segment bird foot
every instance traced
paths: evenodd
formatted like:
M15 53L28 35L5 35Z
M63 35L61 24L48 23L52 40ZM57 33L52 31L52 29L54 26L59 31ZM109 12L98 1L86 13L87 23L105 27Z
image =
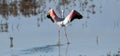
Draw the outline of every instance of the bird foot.
M60 46L60 41L58 41L57 46Z
M70 43L71 42L67 42L68 46Z

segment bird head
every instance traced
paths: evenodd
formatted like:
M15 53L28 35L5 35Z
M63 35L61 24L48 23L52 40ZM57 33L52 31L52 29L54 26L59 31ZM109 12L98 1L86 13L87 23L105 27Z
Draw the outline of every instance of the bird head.
M65 25L62 21L61 26L64 27L65 27Z

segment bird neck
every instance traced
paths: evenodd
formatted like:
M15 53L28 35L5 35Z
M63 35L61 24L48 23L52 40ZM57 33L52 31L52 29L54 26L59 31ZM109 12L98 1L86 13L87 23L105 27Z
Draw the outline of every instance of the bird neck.
M64 10L62 10L62 18L64 18Z

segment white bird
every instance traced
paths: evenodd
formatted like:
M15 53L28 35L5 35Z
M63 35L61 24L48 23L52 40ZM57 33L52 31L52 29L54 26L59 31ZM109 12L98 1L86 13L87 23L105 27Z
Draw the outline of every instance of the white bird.
M62 17L61 18L57 16L53 9L50 9L48 12L47 17L51 19L52 22L57 24L59 27L59 28L62 27L66 27L67 24L67 23L71 22L75 19L82 19L83 16L78 12L76 10L72 10L68 15L68 16L64 18L63 15L64 15L63 11L64 12L62 9ZM68 43L69 44L70 44L68 38L67 37L66 28L65 29L65 33ZM58 42L59 40L58 44L60 44L60 29L58 30L59 34L59 37Z

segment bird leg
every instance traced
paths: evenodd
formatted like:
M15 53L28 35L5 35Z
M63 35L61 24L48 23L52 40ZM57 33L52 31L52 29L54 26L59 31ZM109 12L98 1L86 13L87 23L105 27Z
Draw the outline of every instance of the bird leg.
M60 27L58 30L58 41L57 45L60 46Z
M67 34L66 29L66 27L64 27L65 36L67 40L67 44L70 44Z
M58 46L59 50L59 56L61 56L61 49L60 45Z

